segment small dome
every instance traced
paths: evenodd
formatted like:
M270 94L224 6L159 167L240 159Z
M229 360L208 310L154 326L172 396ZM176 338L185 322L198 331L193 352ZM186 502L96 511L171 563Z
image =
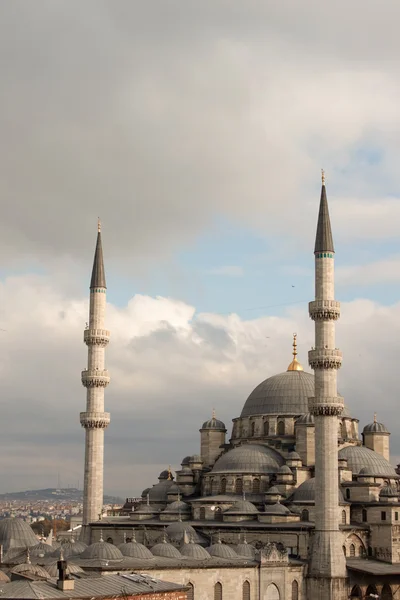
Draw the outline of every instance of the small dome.
M0 521L0 543L3 547L4 554L11 548L28 548L37 545L38 540L29 524L22 519L18 518L7 518Z
M54 557L60 558L60 552L66 559L70 557L77 556L81 554L87 549L87 545L80 541L74 542L73 540L65 542L51 554Z
M181 466L188 465L190 460L190 456L186 456L183 460L182 459Z
M278 489L276 486L272 486L266 493L266 495L283 495Z
M255 505L252 503L248 501L244 500L241 500L236 502L233 506L226 510L225 513L244 514L255 514L259 513L259 512Z
M386 426L383 424L376 421L376 416L374 416L374 421L371 423L366 425L363 430L363 433L386 433L388 434L389 432Z
M212 418L202 424L202 429L210 429L221 430L226 431L226 427L224 423L220 420L216 419L215 413L213 410Z
M159 512L159 509L156 508L150 504L144 503L138 506L134 511L134 513L147 514L153 514Z
M46 555L52 554L54 552L54 548L50 545L43 542L39 542L39 543L35 545L30 548L30 556L35 557L43 557Z
M144 489L141 495L142 498L145 498L149 492L151 488L149 486L148 488Z
M152 547L151 551L153 555L166 558L181 558L182 556L178 549L164 539L164 541Z
M70 575L75 574L84 573L83 569L77 565L72 563L73 562L67 562L66 574ZM58 575L58 561L53 561L53 562L46 565L46 569L50 577L57 577Z
M263 473L275 473L279 467L283 464L283 459L280 454L271 448L265 446L253 444L246 444L230 450L221 456L216 462L212 470L213 473L226 473L230 472L239 473L250 473L254 474Z
M278 503L271 505L269 505L265 506L265 514L284 515L290 514L290 510L285 506L281 504L278 501Z
M294 502L315 502L315 476L305 481L295 490L293 495L291 499ZM339 487L339 494L338 501L343 502L344 500L342 492Z
M191 511L191 507L186 503L180 500L178 500L169 504L163 511L163 513L171 514L190 513Z
M46 569L38 565L27 562L28 563L19 564L12 568L11 573L22 574L27 574L35 576L46 579L50 579L50 576Z
M223 544L222 545L221 541L211 545L207 550L210 555L214 557L226 559L233 559L238 558L237 554L229 545Z
M396 497L396 499L399 495L398 491L391 486L389 485L385 485L387 486L382 487L379 494L380 498L389 498Z
M200 455L192 455L190 458L189 462L196 463L202 463L203 461Z
M293 474L290 468L285 464L280 467L277 472L279 474L288 474L293 475Z
M180 549L182 555L195 560L206 560L211 558L211 555L207 551L207 550L198 544L191 542L183 545Z
M296 420L295 425L314 425L315 423L314 416L309 412L302 415Z
M178 521L170 524L166 529L166 533L168 537L171 541L179 543L183 541L185 534L191 539L195 542L200 541L198 536L194 528L186 522Z
M132 538L132 542L125 542L117 547L121 552L123 556L134 558L149 560L154 558L153 555L147 547L140 543L136 542L135 532L133 532Z
M10 578L8 577L4 571L0 570L0 583L8 583L10 582Z
M120 550L114 545L101 540L98 542L96 542L87 547L81 555L82 560L83 559L114 560L121 560L123 556Z
M161 472L158 478L160 480L167 480L170 476L170 471L166 469ZM171 476L172 478L172 475Z
M293 460L301 460L301 458L299 454L297 452L293 451L288 454L288 459Z
M150 502L166 502L168 498L167 494L170 488L174 483L172 479L166 479L162 479L156 484L151 488L148 494Z
M339 452L339 458L346 458L348 462L348 467L355 475L360 473L361 469L366 468L367 472L362 473L373 476L394 478L398 479L398 476L394 468L383 456L364 446L348 446L343 448Z
M172 495L174 494L178 494L180 493L180 489L178 485L175 483L173 483L169 488L167 493Z
M188 465L184 465L181 470L180 473L180 474L184 474L193 475L193 471L192 470Z
M239 556L243 556L247 558L254 559L255 557L256 551L253 545L249 544L245 541L236 546L236 551Z

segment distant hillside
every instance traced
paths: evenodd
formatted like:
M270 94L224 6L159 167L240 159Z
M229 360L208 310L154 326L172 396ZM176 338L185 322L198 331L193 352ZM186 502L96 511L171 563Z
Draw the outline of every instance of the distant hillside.
M66 488L62 489L50 488L37 490L30 490L12 493L0 494L0 501L11 501L15 500L26 501L59 501L63 500L69 502L79 502L83 501L83 491L75 488ZM104 504L119 504L124 503L122 499L117 497L104 495Z

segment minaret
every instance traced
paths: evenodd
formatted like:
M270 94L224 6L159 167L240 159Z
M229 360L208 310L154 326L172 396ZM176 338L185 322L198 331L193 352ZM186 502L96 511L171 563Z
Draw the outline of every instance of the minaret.
M338 477L338 419L343 409L343 399L337 394L337 370L341 367L342 354L335 346L335 323L340 315L340 303L334 299L334 248L326 193L324 172L322 170L322 186L315 246L315 301L309 304L309 315L315 322L315 348L309 352L309 363L315 374L315 397L309 399L310 411L315 417L315 531L313 536L309 570L310 599L341 600L347 597L345 584L346 570L345 558L342 547L342 536L339 530Z
M90 532L87 524L101 519L103 504L104 430L110 422L110 414L104 412L104 391L110 380L109 374L105 367L105 348L109 342L110 332L104 328L104 324L106 301L106 284L103 258L100 221L99 220L97 240L90 286L90 300L89 321L84 332L84 341L88 347L88 367L81 373L82 384L87 390L86 412L80 413L80 421L85 430L85 460L84 483L83 518L82 539L90 543Z

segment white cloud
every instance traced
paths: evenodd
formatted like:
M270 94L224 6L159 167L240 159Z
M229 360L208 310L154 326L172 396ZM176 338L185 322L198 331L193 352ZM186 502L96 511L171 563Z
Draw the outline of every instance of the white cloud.
M225 276L230 277L241 277L244 275L244 271L243 267L235 265L228 265L226 266L216 267L208 270L207 273L213 275Z
M336 280L338 284L349 286L365 286L381 284L385 283L392 284L400 283L400 257L396 256L362 265L354 265L337 268Z
M235 315L200 314L194 317L194 308L171 298L136 296L123 308L108 306L107 325L111 331L111 343L106 353L112 382L106 392L106 409L111 411L112 423L106 433L106 490L124 493L137 493L155 481L161 465L178 465L183 456L199 451L199 428L214 406L230 430L230 420L239 414L247 396L262 379L286 369L291 359L292 331L298 331L299 359L306 366L308 349L313 345L313 327L304 309L291 308L284 317L270 316L246 321ZM0 484L1 491L54 484L59 470L64 482L73 484L82 479L84 437L79 425L79 413L85 407L85 392L80 383L80 372L86 363L86 348L82 342L82 333L87 316L88 304L85 298L69 298L43 277L20 277L9 278L0 287L1 321L8 330L1 333L0 355L3 407L3 427L0 439L0 464L3 474ZM339 376L339 387L352 413L365 422L371 420L374 410L392 431L391 443L394 454L400 454L399 418L397 418L397 360L400 331L400 306L382 307L366 299L342 305L343 316L338 325L338 344L344 352L344 364Z

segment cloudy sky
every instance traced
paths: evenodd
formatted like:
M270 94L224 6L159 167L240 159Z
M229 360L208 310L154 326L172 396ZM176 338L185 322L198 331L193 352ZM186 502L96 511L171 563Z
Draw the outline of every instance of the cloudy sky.
M0 427L0 492L56 485L59 472L63 486L82 483L84 433L78 422L86 402L79 375L86 363L86 348L81 341L88 311L88 289L98 215L102 219L108 286L107 326L113 333L107 356L112 382L105 395L112 422L106 433L105 491L131 496L155 481L160 470L199 450L199 428L214 408L229 427L251 390L264 378L285 370L290 360L292 332L297 331L301 362L313 342L313 326L307 315L307 302L313 298L313 245L319 197L321 167L325 168L336 249L337 297L342 303L342 318L337 327L338 344L345 356L338 387L362 427L375 413L390 427L393 462L400 461L399 370L400 342L400 110L400 39L398 35L400 4L394 0L322 3L318 1L164 0L85 0L6 0L0 4L0 204L0 364L2 417Z

